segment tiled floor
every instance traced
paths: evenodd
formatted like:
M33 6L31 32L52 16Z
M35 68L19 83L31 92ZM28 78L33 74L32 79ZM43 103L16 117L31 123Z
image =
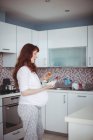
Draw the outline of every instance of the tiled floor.
M69 139L65 136L62 136L53 134L44 134L43 140L67 140Z

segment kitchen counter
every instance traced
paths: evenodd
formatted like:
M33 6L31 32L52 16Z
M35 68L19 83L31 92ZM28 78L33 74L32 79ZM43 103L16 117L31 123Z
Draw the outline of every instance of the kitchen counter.
M67 116L66 118L65 116L65 121L69 123L68 128L68 134L69 132L68 136L69 134L69 140L84 140L82 139L87 140L93 140L93 108L92 106L88 106L88 107L82 109L76 112L72 113L72 114Z
M84 124L93 125L93 107L92 106L88 106L90 107L87 107L76 112L71 114L72 115L68 115L68 117L65 117L66 122L77 123L82 124L80 123Z
M49 89L48 92L51 92L52 91L56 93L57 92L64 93L68 93L68 94L70 93L75 94L73 93L78 94L80 93L81 94L85 93L83 94L93 94L93 93L92 89L91 91L87 91L83 90L85 91L76 90L72 90L68 89L70 90L62 89ZM20 95L21 93L19 91L18 93L14 93L2 95L0 95L0 98L3 98L13 96Z
M71 94L75 93L79 94L77 93L84 94L82 93L89 94L93 94L93 90L88 90L90 91L84 90L76 90L64 89L49 89L48 91L58 92L69 93L73 93Z

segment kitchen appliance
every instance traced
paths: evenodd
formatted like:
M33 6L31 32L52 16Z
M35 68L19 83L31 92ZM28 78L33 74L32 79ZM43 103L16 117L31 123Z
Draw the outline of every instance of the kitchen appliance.
M3 90L7 90L11 88L9 88L11 84L11 83L9 78L5 78L4 80L3 78L3 86L2 84L3 88L2 86Z
M3 78L3 82L1 86L0 87L0 95L8 94L13 93L18 93L20 91L13 86L15 85L11 85L10 79L9 78L5 78L4 80Z
M6 97L2 99L3 113L3 130L4 134L6 134L16 130L20 128L22 128L22 122L18 114L17 109L19 100L19 96L13 96L11 97Z

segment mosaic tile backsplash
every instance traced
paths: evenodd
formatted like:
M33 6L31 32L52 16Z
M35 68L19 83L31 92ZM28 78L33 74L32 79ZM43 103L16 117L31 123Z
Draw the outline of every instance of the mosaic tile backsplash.
M57 76L61 77L60 78L56 84L56 87L62 87L63 85L63 79L68 77L68 78L72 80L72 82L76 82L74 81L81 83L84 89L85 88L93 88L93 68L87 68L89 67L83 68L69 68L55 67L57 68L53 67L51 68L49 67L45 68L38 68L38 69L37 73L39 77L42 77L46 72L50 71L52 74L52 79L53 79ZM13 70L13 68L3 68L2 66L3 62L2 57L2 53L0 53L0 85L2 84L3 78L10 78L11 82L14 83L12 76Z

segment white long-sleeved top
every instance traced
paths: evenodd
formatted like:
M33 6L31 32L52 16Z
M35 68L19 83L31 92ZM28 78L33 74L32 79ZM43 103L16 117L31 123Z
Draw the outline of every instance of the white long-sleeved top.
M22 92L28 89L37 89L42 87L39 79L36 73L35 72L31 72L29 68L27 66L23 66L18 70L17 74L17 78L20 92ZM32 95L24 96L21 94L19 102L19 104L28 104L40 106L43 106L47 103L48 97L47 91L43 91Z

